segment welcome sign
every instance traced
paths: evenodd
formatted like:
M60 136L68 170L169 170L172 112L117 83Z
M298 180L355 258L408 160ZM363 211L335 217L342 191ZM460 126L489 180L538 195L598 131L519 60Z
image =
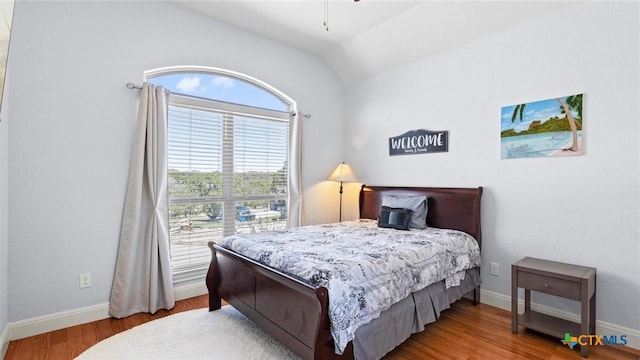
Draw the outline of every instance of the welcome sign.
M389 138L389 156L400 155L408 155L439 152L448 152L448 131L432 131L421 129L409 131L401 135Z

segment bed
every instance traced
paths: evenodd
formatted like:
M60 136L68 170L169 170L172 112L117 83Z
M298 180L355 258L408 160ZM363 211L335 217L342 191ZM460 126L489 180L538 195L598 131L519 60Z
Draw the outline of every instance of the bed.
M479 300L480 279L479 266L464 270L466 276L455 286L446 286L443 280L411 293L380 313L375 319L357 329L352 340L338 351L332 334L329 301L329 290L324 286L315 286L301 278L285 271L277 270L247 256L210 242L212 257L206 281L209 292L209 310L213 311L221 307L222 298L291 350L304 359L378 359L401 343L413 333L423 330L425 324L435 321L441 311L466 294L477 304ZM359 194L360 217L362 223L368 227L367 219L374 220L378 218L384 198L388 196L426 196L428 205L427 224L430 228L453 229L471 235L481 247L480 204L482 188L444 188L363 186Z

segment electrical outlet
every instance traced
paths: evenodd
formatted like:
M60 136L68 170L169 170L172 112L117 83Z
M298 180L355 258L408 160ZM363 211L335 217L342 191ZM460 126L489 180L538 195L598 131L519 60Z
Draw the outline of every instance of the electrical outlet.
M91 286L91 273L83 273L85 274L80 274L79 279L79 287L82 288L87 288Z
M499 275L499 264L494 262L491 262L490 265L490 275L497 276Z

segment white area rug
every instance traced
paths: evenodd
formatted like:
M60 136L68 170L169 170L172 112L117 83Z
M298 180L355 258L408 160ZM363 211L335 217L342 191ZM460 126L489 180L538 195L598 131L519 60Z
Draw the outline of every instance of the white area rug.
M179 313L140 325L106 339L90 348L75 359L81 360L98 359L224 359L236 359L240 360L251 359L300 359L274 339L257 328L256 325L230 306L224 306L219 310L210 312L206 308Z

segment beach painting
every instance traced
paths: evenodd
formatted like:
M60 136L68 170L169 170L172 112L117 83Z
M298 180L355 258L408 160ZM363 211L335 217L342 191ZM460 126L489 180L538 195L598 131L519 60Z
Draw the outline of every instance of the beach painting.
M582 100L583 93L562 97L502 107L501 112L501 159L582 155L583 149L582 145L583 127Z

